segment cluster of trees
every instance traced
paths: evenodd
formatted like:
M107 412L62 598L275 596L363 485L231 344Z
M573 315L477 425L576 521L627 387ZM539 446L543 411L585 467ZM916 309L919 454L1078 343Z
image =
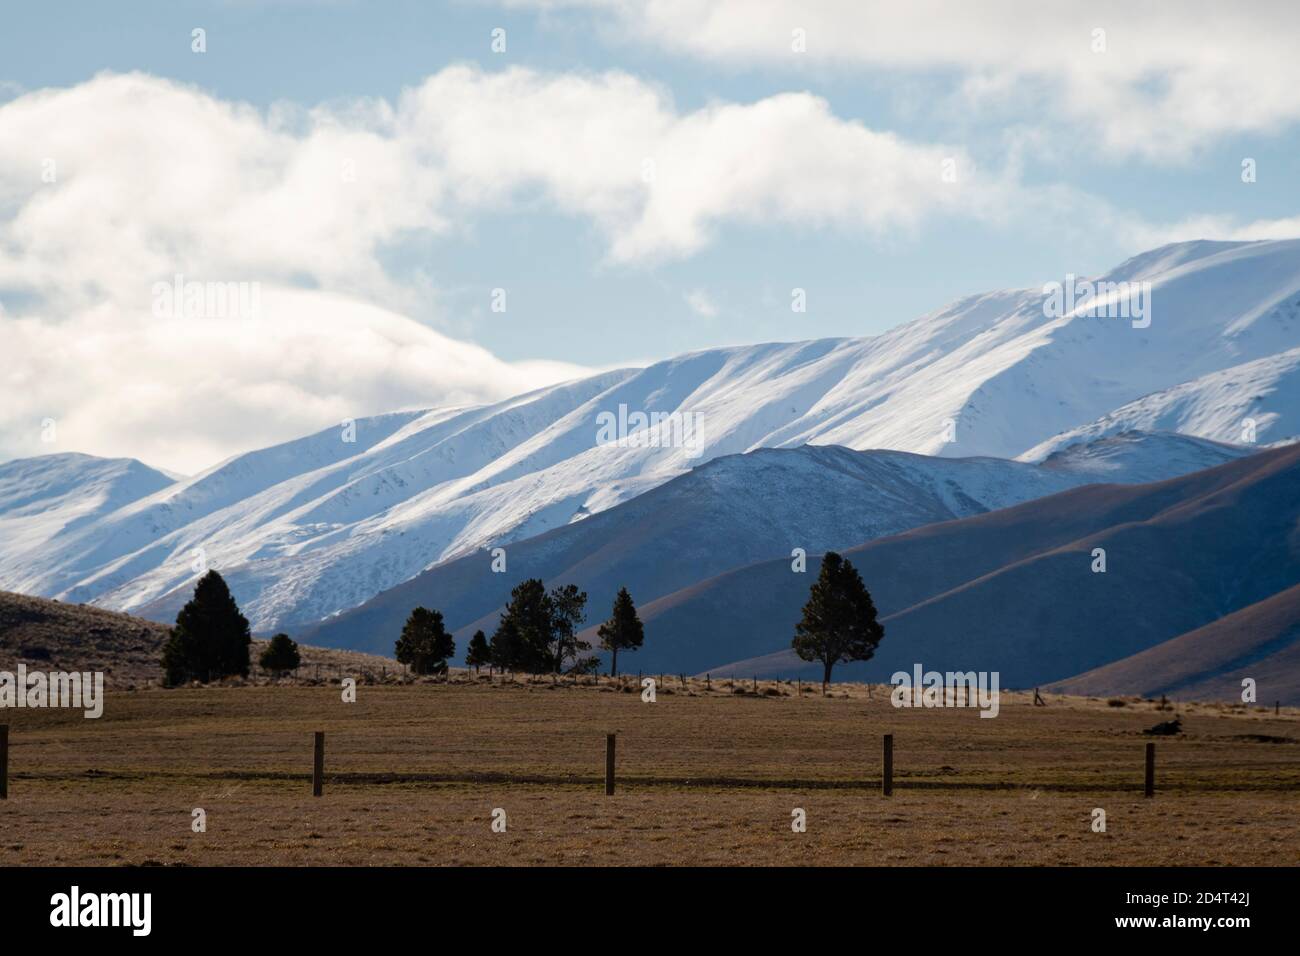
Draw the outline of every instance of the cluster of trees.
M466 665L532 673L594 673L600 663L589 642L579 637L586 615L587 594L571 583L547 590L540 578L517 584L490 640L481 629L474 633L467 648ZM792 647L802 660L823 663L823 684L829 684L835 664L869 660L885 634L872 599L854 565L837 553L827 552L795 630ZM181 610L163 649L163 668L167 685L249 675L250 628L220 574L210 570L197 582L193 597ZM418 607L411 612L396 643L396 658L417 674L444 674L456 648L439 611ZM644 645L644 628L627 588L620 588L608 619L596 629L600 648L611 654L611 674L617 675L619 651L634 651ZM298 668L300 661L299 647L285 634L276 634L258 660L265 670L280 673Z
M249 672L250 628L223 578L213 569L198 580L192 598L181 610L163 648L162 662L165 683L170 686L196 681L205 683L231 676L247 676ZM301 664L298 645L285 634L276 634L260 657L259 662L264 669L278 673L295 669Z
M540 579L531 578L516 586L489 643L489 655L492 664L498 668L533 673L590 673L596 669L598 658L585 652L591 651L591 643L578 638L578 634L585 619L586 593L571 584L558 586L548 592Z
M531 673L595 673L600 659L590 652L593 644L578 637L586 620L587 594L572 584L557 586L548 591L540 579L533 578L517 584L490 640L481 629L472 636L466 651L466 664L477 669L484 666ZM441 613L418 607L412 611L396 644L396 658L419 674L444 673L455 652L454 640L446 631ZM627 588L621 588L614 602L610 618L597 629L601 648L613 654L611 673L617 674L617 655L620 650L635 650L643 645L644 629Z
M517 584L490 640L481 629L471 636L465 655L466 666L535 673L594 673L600 663L589 642L580 638L588 596L572 583L547 590L539 578ZM802 660L823 664L823 686L829 684L835 664L870 660L885 634L870 594L852 563L835 552L827 552L796 627L792 647ZM456 649L443 624L442 614L419 607L412 612L397 643L397 660L409 664L416 673L443 673ZM644 645L644 628L628 590L624 586L616 595L609 618L596 629L600 649L611 653L611 675L617 675L619 651L634 651Z

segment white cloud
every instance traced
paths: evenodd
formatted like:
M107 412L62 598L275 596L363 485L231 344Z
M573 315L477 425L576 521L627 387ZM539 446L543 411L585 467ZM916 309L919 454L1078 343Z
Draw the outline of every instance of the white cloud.
M279 109L266 116L246 106L224 102L192 88L141 74L104 75L69 89L37 91L0 106L0 208L13 207L14 216L0 228L0 284L35 289L57 310L109 299L138 306L147 303L152 282L178 272L204 279L281 280L305 277L323 286L375 296L392 291L376 257L380 248L407 230L445 228L436 211L440 179L418 165L406 144L391 135L392 110L381 102L359 103L342 116L323 111L302 114ZM348 162L355 164L355 181L345 181Z
M1203 1L1138 5L1128 0L1070 0L1052 4L1031 0L988 0L978 3L877 0L670 0L508 0L509 7L591 8L598 24L631 39L706 60L738 66L784 66L796 71L825 65L897 71L958 71L959 92L972 102L986 105L1013 98L1022 102L1030 85L1047 97L1040 123L1059 127L1082 120L1096 132L1107 155L1139 155L1155 162L1182 162L1190 151L1221 134L1271 131L1300 120L1300 58L1295 57L1294 40L1300 33L1300 6L1289 0L1245 5ZM792 52L792 30L806 31L806 53ZM1105 30L1105 52L1093 52L1094 30Z
M60 420L60 448L129 455L190 471L231 453L328 425L333 419L397 408L493 398L582 371L559 363L509 364L402 317L424 291L423 279L389 275L383 251L417 234L445 235L483 209L545 203L564 214L587 218L606 236L613 261L688 255L709 242L724 222L778 222L806 228L831 225L877 234L914 228L929 215L988 211L999 182L981 183L963 154L946 147L914 143L834 117L825 101L802 92L680 113L661 89L621 73L586 76L451 67L391 103L373 99L307 110L279 106L264 112L152 76L105 74L72 88L28 92L0 106L0 294L9 300L3 327L9 361L0 413L0 454L29 454L52 450L33 444L42 418ZM269 312L253 325L156 319L151 312L153 287L179 274L188 280L260 283ZM953 155L968 175L963 188L939 182L940 162Z
M685 301L692 312L703 318L715 318L719 313L719 309L705 290L695 289L686 294Z
M1133 219L1118 221L1130 247L1145 249L1175 242L1202 239L1225 241L1251 241L1281 239L1294 239L1300 236L1300 216L1255 220L1243 222L1235 217L1218 215L1198 215L1170 224L1155 224Z
M8 309L0 321L8 363L0 383L0 454L34 454L41 418L59 419L61 447L106 454L132 454L164 466L192 471L228 454L330 425L336 419L398 408L493 399L583 371L561 363L508 363L402 316L429 296L426 279L390 275L383 253L414 235L447 236L484 210L545 207L590 221L606 239L610 260L624 262L691 255L729 224L777 223L796 230L832 227L884 238L913 232L928 221L958 216L993 222L1040 219L1059 228L1062 211L1088 210L1078 227L1095 229L1097 204L1068 190L1020 185L1015 167L988 174L953 146L915 142L835 116L825 100L807 93L782 93L751 103L716 103L684 113L661 88L621 73L569 76L513 68L495 74L464 66L443 69L393 103L373 99L306 110L280 106L264 112L145 74L103 75L69 89L30 92L0 105L0 292ZM179 273L192 280L261 283L266 313L258 322L159 320L151 312L152 289ZM713 302L697 295L691 306L706 316ZM941 174L949 160L957 181L944 182ZM1131 231L1143 225L1105 213Z
M104 75L70 89L34 92L0 107L0 206L14 213L0 230L0 284L31 289L63 306L110 298L140 304L153 281L177 272L204 278L313 281L323 287L385 298L399 294L379 262L382 248L414 232L445 234L458 217L539 194L564 213L588 217L607 234L613 259L687 255L709 242L716 227L726 222L776 222L809 227L831 224L878 233L910 228L934 214L988 214L1004 184L980 174L961 150L939 144L916 143L835 116L824 99L805 93L785 93L747 104L717 103L691 113L679 113L663 90L619 72L591 76L449 67L403 95L395 106L376 99L310 111L274 109L267 115L172 82L142 75ZM940 181L941 164L951 157L962 173L957 187ZM47 167L56 181L41 181Z
M73 450L108 456L127 455L183 472L194 472L234 453L306 434L350 418L393 410L494 400L587 372L579 367L547 362L505 363L478 346L455 341L401 315L324 292L263 288L257 318L158 317L105 304L60 322L4 318L5 361L0 373L0 451L17 456ZM54 419L56 442L41 442L42 421Z
M467 67L446 68L403 98L396 123L402 140L420 144L421 156L441 170L450 198L469 205L502 205L538 189L561 211L588 216L609 236L611 257L618 262L690 254L711 242L716 227L729 222L775 222L807 227L834 225L877 233L915 228L926 216L949 213L978 214L989 207L1001 183L979 179L964 151L941 145L916 143L834 116L825 100L807 93L781 93L750 104L717 103L691 113L679 113L662 90L622 73L585 76L543 74L519 68L491 74ZM941 163L954 157L968 179L962 188L941 182Z

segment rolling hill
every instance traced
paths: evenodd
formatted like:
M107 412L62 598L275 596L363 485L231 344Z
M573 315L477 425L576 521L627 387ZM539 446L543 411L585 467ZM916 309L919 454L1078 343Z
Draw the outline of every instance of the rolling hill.
M874 595L888 634L871 662L840 667L841 676L882 680L919 662L928 669L1000 671L1004 688L1055 682L1136 654L1268 599L1300 583L1300 448L1287 446L1171 480L1136 486L1091 485L984 515L928 526L845 551ZM647 604L641 611L649 637L640 663L647 668L762 676L815 673L789 650L790 636L818 564L810 560L806 575L792 574L789 561L771 561L732 571ZM1093 549L1106 549L1107 572L1092 573Z
M936 458L889 451L860 452L834 446L769 449L714 460L651 491L584 520L508 546L505 573L493 573L491 556L484 552L445 562L351 610L303 632L314 644L387 651L413 606L437 607L462 640L480 626L490 633L512 587L524 578L537 577L551 583L576 583L590 594L589 616L594 620L605 615L618 588L625 585L641 604L726 571L775 557L788 563L794 548L809 554L850 546L926 525L989 512L1097 481L1141 482L1195 471L1242 457L1243 450L1187 436L1128 434L1074 447L1036 465L991 458Z
M1052 685L1050 689L1069 694L1116 694L1185 699L1242 701L1243 679L1254 680L1258 704L1300 703L1300 584L1144 651Z
M77 671L104 672L109 688L160 682L162 648L170 630L168 626L122 613L0 591L0 670L14 671L20 662L31 671ZM395 674L400 666L388 658L354 652L299 645L303 668L311 668L318 664L328 668L351 667L359 674L364 671L377 672L384 666ZM249 658L255 665L266 642L254 639Z

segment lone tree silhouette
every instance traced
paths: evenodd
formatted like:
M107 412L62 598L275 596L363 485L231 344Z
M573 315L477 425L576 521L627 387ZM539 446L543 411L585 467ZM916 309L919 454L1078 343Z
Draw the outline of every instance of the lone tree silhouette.
M612 652L611 676L617 676L617 657L620 649L634 651L643 645L644 630L631 597L626 587L622 587L615 598L610 619L600 625L597 631L601 649Z
M853 565L836 552L827 552L822 560L819 577L813 585L800 622L796 626L792 646L801 660L822 662L824 667L823 694L830 680L835 663L869 660L884 636L883 626L877 621L877 613L870 595Z
M300 666L300 654L298 646L287 634L278 633L271 640L260 656L259 663L263 669L279 674L287 671L294 670Z
M472 637L468 645L465 664L474 668L476 674L481 666L492 662L492 653L485 634L482 630L477 630Z
M215 570L210 570L197 582L193 598L181 609L163 650L162 662L166 684L172 686L194 680L206 682L234 675L247 677L249 670L249 648L251 641L249 623L240 611L224 580Z
M441 612L419 606L411 612L395 645L395 656L400 663L409 664L415 674L441 674L447 671L447 659L455 654L454 640L446 631Z

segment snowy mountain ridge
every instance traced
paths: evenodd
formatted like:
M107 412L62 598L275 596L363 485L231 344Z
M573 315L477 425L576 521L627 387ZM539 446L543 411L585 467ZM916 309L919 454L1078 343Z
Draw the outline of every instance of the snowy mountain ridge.
M195 476L175 482L148 468L97 497L42 497L62 482L44 478L78 467L68 455L0 464L0 587L123 610L141 610L191 586L196 566L216 567L237 579L240 603L258 630L308 623L348 609L444 560L537 535L622 503L709 460L759 449L822 445L894 450L947 458L984 456L1047 462L1071 445L1140 430L1168 430L1220 442L1241 443L1243 417L1252 417L1258 445L1285 440L1300 431L1296 373L1300 340L1300 240L1246 243L1185 242L1130 259L1098 280L1150 282L1151 326L1079 314L1051 317L1041 288L972 296L878 336L710 349L546 388L489 406L388 414L357 420L352 440L340 427L235 457ZM623 406L648 413L691 413L702 423L704 449L600 442L597 420ZM1125 465L1090 457L1091 480L1128 481L1170 476L1201 461L1200 451L1183 442L1173 463L1138 454ZM1223 459L1208 451L1200 468Z

